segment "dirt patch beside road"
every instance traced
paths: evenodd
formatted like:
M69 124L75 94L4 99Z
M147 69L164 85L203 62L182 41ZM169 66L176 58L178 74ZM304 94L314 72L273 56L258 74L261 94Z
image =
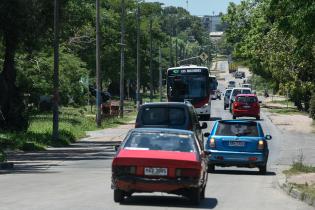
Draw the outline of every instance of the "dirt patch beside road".
M313 133L314 131L313 120L307 116L305 115L300 114L286 115L272 113L268 113L268 117L270 118L273 123L282 129L293 132L302 133Z
M315 128L313 120L305 113L299 112L295 106L294 106L292 102L287 103L284 97L276 96L266 98L260 98L263 102L262 106L265 111L267 111L267 115L273 123L283 130L298 133L304 133L309 134L315 132Z

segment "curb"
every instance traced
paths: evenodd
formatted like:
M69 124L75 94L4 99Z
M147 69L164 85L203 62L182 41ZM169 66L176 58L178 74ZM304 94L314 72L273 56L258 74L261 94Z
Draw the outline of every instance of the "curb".
M285 175L281 173L281 175L278 175L278 186L288 195L294 198L304 202L311 206L315 207L315 198L313 198L307 194L304 193L300 191L296 188L295 188L293 184L287 182L287 179Z
M6 170L13 169L14 165L12 162L2 162L4 163L0 163L0 170Z

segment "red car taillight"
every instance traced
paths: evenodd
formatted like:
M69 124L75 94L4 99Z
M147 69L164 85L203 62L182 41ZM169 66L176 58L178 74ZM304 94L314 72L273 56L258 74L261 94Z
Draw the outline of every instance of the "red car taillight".
M113 174L118 175L135 175L136 173L136 166L113 166L112 170Z
M259 140L258 143L258 147L256 147L260 150L263 150L265 146L265 144L263 140Z
M237 102L234 102L233 104L233 108L236 108L240 106L241 105Z
M184 168L186 169L178 168L180 169L176 169L176 177L196 177L194 178L200 177L200 173L201 173L199 169L194 169L186 168L188 169Z
M252 107L257 108L259 107L259 104L258 103L254 103L253 102Z

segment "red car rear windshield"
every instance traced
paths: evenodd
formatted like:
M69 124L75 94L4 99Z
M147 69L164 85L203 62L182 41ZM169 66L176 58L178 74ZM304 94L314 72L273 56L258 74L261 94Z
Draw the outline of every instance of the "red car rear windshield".
M256 97L252 96L240 96L239 97L238 96L236 100L237 102L248 103L256 103L258 101Z
M149 133L133 132L129 137L124 146L124 149L135 150L161 150L168 151L189 152L195 152L196 148L195 141L192 136L189 135L165 133Z
M257 127L256 123L238 123L232 122L234 123L228 122L220 122L218 125L215 135L224 136L244 136L255 137L259 136L258 128Z

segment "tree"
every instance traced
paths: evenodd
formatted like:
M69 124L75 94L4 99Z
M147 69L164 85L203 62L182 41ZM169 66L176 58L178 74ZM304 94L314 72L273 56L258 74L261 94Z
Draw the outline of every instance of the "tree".
M23 102L23 94L28 93L34 101L41 95L51 95L52 56L51 58L53 17L53 1L31 0L26 1L16 0L2 0L0 4L0 63L3 67L0 76L0 123L1 129L18 130L26 129L28 124L27 115ZM78 83L81 77L88 76L92 82L95 76L95 0L62 0L60 7L60 53L61 57L60 68L61 75L60 92L62 105L69 105L69 98L73 99L75 103L81 105L85 100L80 94L83 87ZM169 67L170 36L178 40L178 57L184 58L188 56L195 56L200 53L201 46L210 44L206 31L202 28L200 19L191 15L184 8L168 7L163 8L160 3L155 3L141 2L141 83L144 89L150 84L149 63L149 21L152 17L153 56L154 88L158 87L158 49L161 45L162 57L162 65L165 69ZM101 59L102 73L102 89L109 88L113 91L111 95L115 95L115 90L119 90L119 56L120 20L120 0L101 0L101 45L102 55ZM126 63L125 68L126 82L130 80L130 89L135 88L136 72L136 23L135 10L137 5L135 0L126 1L127 16L126 21ZM175 44L171 49L175 52ZM171 59L175 60L174 52ZM194 41L190 41L193 36Z
M52 2L47 1L33 0L27 1L12 0L8 1L0 1L0 33L5 50L4 51L4 56L3 69L0 75L0 108L2 116L2 120L0 120L0 126L2 129L17 130L22 130L27 128L28 123L22 98L21 92L15 84L16 80L15 55L22 48L31 53L38 45L42 40L44 34L46 39L50 37L48 33L51 27L52 17Z
M313 53L315 37L314 29L315 1L280 0L247 0L238 5L231 3L228 9L228 13L222 18L228 26L226 33L226 43L233 48L233 57L244 62L249 66L251 71L274 83L273 85L283 92L289 91L289 95L299 109L303 109L307 111L309 107L310 96L315 87L315 54Z

